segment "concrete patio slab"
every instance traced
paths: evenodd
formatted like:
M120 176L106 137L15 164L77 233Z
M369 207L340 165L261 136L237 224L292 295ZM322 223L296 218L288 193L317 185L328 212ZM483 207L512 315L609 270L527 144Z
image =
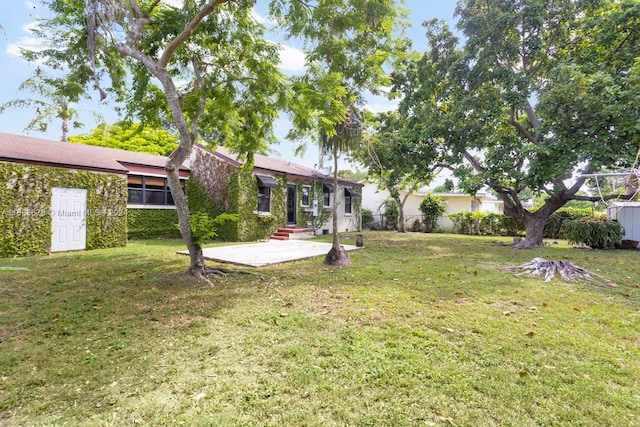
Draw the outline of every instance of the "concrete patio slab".
M330 243L306 241L307 240L290 240L284 241L274 240L270 240L265 242L227 246L222 246L211 248L203 248L203 258L218 262L246 266L259 267L326 255L332 247ZM348 252L362 248L350 245L342 245ZM180 251L177 253L187 255L189 251Z

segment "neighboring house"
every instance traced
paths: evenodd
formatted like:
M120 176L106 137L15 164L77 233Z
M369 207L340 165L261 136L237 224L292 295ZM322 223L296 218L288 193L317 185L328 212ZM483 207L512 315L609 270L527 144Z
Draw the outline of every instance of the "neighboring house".
M169 227L177 236L174 225L178 220L164 172L166 157L93 146L67 143L11 134L0 133L0 252L0 256L23 255L72 250L119 246L126 244L127 233L138 228L143 235L155 227ZM189 169L184 167L179 171L183 182L188 179Z
M338 188L334 188L332 176L323 174L319 171L294 163L256 154L254 158L254 165L251 171L245 171L238 157L223 147L216 147L214 151L201 146L196 146L190 160L193 181L198 182L211 198L218 211L238 214L239 219L235 225L222 228L220 237L229 240L245 241L268 238L280 229L298 230L310 228L321 234L332 233L332 194L337 191L338 232L343 232L360 230L360 204L361 184L345 179L338 179Z
M615 202L607 207L607 219L617 221L624 227L624 234L622 238L624 240L640 241L640 202L634 201L626 201L622 202Z
M445 213L438 221L439 227L445 230L450 230L453 224L447 215L463 211L472 212L477 211L503 213L503 202L489 194L480 192L473 196L462 193L451 192L449 193L431 193L440 197L446 204ZM384 202L390 198L390 193L385 189L379 189L377 185L372 183L366 183L363 188L362 193L362 207L372 211L377 224L382 224L384 212ZM405 203L404 208L405 228L410 229L417 219L422 222L422 214L420 210L420 204L429 191L425 186L409 196ZM405 196L407 191L400 191L401 201Z

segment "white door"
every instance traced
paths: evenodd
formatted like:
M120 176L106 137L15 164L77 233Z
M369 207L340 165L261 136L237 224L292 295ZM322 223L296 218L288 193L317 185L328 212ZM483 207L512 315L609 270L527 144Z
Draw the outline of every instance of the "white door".
M87 190L83 189L74 189L53 187L52 192L52 234L51 251L54 252L76 250L81 250L86 248L86 202Z

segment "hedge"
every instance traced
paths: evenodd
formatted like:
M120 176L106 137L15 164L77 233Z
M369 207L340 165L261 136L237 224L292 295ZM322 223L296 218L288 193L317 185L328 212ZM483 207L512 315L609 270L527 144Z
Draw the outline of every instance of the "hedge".
M460 234L472 234L509 236L524 235L525 231L523 220L508 217L503 214L491 212L478 212L459 212L449 215L449 219L453 222L453 232ZM563 231L563 224L569 221L585 218L603 218L606 214L599 212L594 212L588 208L582 208L566 207L558 210L547 220L544 230L543 238L554 239L561 239L565 238Z
M621 242L624 233L624 229L621 224L616 221L611 221L604 219L583 218L579 219L566 221L563 226L563 230L567 240L571 243L581 243L595 249L611 249Z
M180 233L176 225L178 222L177 210L173 209L159 209L131 208L127 210L128 238L132 240L141 239L174 238L181 238Z

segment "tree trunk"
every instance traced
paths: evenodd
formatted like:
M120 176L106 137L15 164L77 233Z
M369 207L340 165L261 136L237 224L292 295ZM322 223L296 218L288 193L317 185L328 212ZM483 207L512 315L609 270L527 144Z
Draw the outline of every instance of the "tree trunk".
M341 246L339 241L338 224L337 198L338 188L338 161L337 144L333 143L334 168L333 179L333 210L332 215L333 237L332 247L325 257L324 263L328 265L337 266L346 266L350 265L350 258L346 250Z
M573 187L556 193L547 199L543 205L534 212L530 212L524 208L518 199L514 198L512 194L503 190L498 188L494 188L503 197L504 205L504 214L509 217L522 219L525 227L525 239L513 245L514 248L535 248L543 246L543 241L544 227L548 218L574 196L584 182L584 178L576 182Z
M189 221L189 213L188 202L180 184L179 173L179 166L175 166L171 158L167 164L166 169L168 181L173 199L177 210L180 232L189 252L190 258L190 262L189 273L203 280L208 281L204 276L206 267L204 260L201 246L195 243L193 237Z
M399 196L395 200L397 204L398 208L398 216L397 231L401 233L405 233L406 232L405 228L404 211L404 202L407 200L401 201Z
M545 215L541 214L537 211L532 214L527 212L523 219L526 234L525 239L515 244L514 247L519 249L528 248L535 248L543 246L543 234L545 225L547 220L551 214Z
M66 117L62 119L62 125L61 127L62 131L61 142L68 142L68 120Z

